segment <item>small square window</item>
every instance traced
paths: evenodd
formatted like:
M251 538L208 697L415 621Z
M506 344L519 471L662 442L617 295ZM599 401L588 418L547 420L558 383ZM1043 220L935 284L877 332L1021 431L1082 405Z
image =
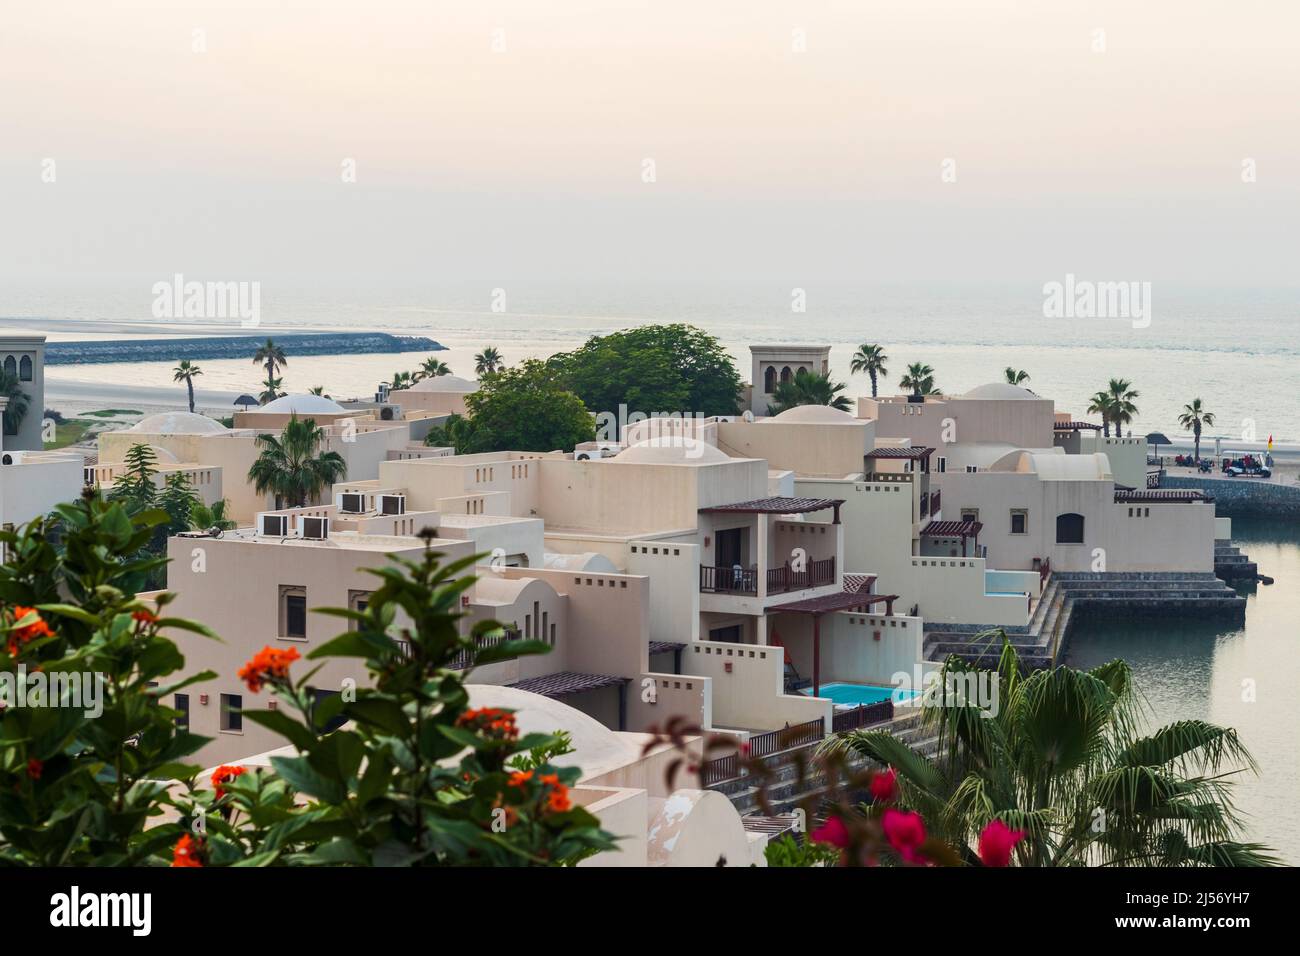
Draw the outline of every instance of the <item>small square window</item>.
M235 694L221 694L220 699L220 727L221 731L242 732L242 696Z
M1023 510L1012 510L1010 514L1010 533L1019 535L1028 534L1028 529L1027 525L1028 519L1027 512Z

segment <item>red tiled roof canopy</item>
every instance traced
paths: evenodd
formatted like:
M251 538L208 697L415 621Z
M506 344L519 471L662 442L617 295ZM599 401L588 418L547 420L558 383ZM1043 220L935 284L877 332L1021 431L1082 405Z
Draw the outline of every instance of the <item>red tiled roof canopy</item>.
M865 458L918 460L928 458L936 449L929 447L909 447L894 446L876 448L866 453Z
M630 678L562 671L519 681L505 686L552 698L557 698L599 688L629 683Z
M850 573L843 574L842 587L845 592L857 592L870 593L870 589L876 580L876 575Z
M792 514L814 512L836 507L844 503L844 499L834 499L795 497L783 497L779 496L701 508L699 513Z
M650 641L648 645L648 651L651 655L661 653L679 650L685 647L685 643L666 641Z
M1071 431L1087 429L1101 431L1101 426L1093 423L1081 421L1070 421L1068 422L1057 422L1054 426L1054 431Z
M943 537L963 537L978 534L982 527L982 522L966 520L968 521L931 521L920 531L921 535Z
M770 607L768 611L775 612L802 613L817 616L826 613L861 607L867 607L874 603L891 602L897 599L898 595L876 595L857 592L843 591L839 592L795 601Z

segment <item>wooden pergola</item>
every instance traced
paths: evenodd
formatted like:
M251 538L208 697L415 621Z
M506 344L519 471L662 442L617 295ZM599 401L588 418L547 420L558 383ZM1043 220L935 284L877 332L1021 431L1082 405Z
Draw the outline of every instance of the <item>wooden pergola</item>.
M863 613L870 613L870 607L881 602L886 603L886 615L893 616L893 604L899 595L864 594L858 591L843 591L836 593L794 601L774 606L769 609L770 613L793 613L811 616L813 624L813 695L818 697L820 689L820 618L825 614L849 610L857 610Z
M963 521L931 521L920 532L921 536L945 538L961 538L962 557L968 556L966 542L968 538L973 539L973 547L978 554L978 535L983 526L981 522L970 520Z

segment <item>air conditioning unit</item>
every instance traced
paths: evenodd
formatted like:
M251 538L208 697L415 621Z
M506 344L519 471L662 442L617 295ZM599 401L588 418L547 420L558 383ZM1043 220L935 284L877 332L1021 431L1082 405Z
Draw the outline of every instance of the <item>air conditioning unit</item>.
M9 465L20 464L24 458L22 452L15 451L13 452L4 452L0 457L0 464Z
M380 383L376 395L376 402L379 404L387 403L389 399L390 387L388 383Z
M287 515L277 514L259 514L258 519L258 526L259 534L272 537L284 537L289 535L289 519Z
M329 521L328 517L303 516L300 520L301 534L304 539L322 540L328 537Z
M365 501L365 495L360 493L342 493L339 497L339 511L348 514L362 514L366 512Z
M606 451L602 448L575 450L573 454L573 460L578 461L597 460L606 457Z
M406 496L399 494L383 494L379 496L379 512L385 515L401 515L406 513Z

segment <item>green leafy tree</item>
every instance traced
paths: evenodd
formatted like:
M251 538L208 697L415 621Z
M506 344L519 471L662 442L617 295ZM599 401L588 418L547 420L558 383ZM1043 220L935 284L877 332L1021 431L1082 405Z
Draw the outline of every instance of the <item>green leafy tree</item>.
M1111 379L1108 384L1107 390L1111 398L1110 417L1115 426L1117 438L1121 436L1123 424L1130 424L1139 411L1133 400L1139 397L1139 392L1131 388L1131 383L1123 379Z
M275 344L269 337L256 351L252 359L253 364L262 366L265 370L267 382L276 381L278 387L277 371L281 370L287 366L287 358L282 347Z
M237 527L237 522L228 516L229 504L227 500L223 498L207 506L201 501L196 501L190 510L190 525L193 530L206 531L214 527L220 530L230 530Z
M1213 425L1215 420L1214 414L1203 407L1202 399L1198 397L1191 402L1185 405L1177 420L1181 426L1192 431L1194 435L1194 457L1199 461L1199 448L1202 434L1203 426Z
M579 397L566 389L554 368L538 360L529 360L485 379L477 391L466 396L467 418L455 425L450 436L459 452L472 453L506 450L534 451L571 450L577 443L595 439L595 422ZM444 428L444 441L448 435Z
M1114 403L1113 397L1107 391L1099 391L1090 398L1087 410L1088 414L1097 414L1101 417L1103 433L1107 438L1110 434L1110 428L1111 416Z
M1021 385L1025 382L1030 380L1030 376L1028 372L1024 370L1018 370L1012 367L1007 366L1004 371L1006 382L1013 385Z
M14 373L0 370L0 397L8 398L8 404L3 413L3 431L5 435L17 435L30 407L30 396L25 392L19 379Z
M190 413L195 413L195 403L193 379L197 376L202 374L200 367L187 360L183 360L175 367L173 378L174 382L184 382L188 391L188 406Z
M421 380L427 378L439 377L451 374L451 369L446 363L433 356L424 360L413 377L414 380Z
M805 405L824 405L847 412L852 406L849 398L841 393L847 386L843 383L833 383L827 375L814 373L800 368L792 377L779 383L773 397L776 402L768 407L768 415L775 415L794 407Z
M438 447L452 447L459 453L464 453L469 444L473 429L467 419L456 413L451 413L442 425L431 427L424 440L425 446Z
M870 378L873 398L878 397L878 377L889 374L885 363L889 360L882 346L875 344L862 344L854 354L851 361L851 373L856 374L866 373Z
M122 502L133 515L154 507L158 501L159 493L157 485L157 457L152 447L147 444L138 443L131 446L123 456L123 471L115 478L108 496L110 500Z
M158 506L170 517L165 529L172 534L191 530L191 517L194 506L202 504L200 497L194 490L187 474L181 470L168 474L164 481L164 486L158 500Z
M260 434L255 441L260 453L248 472L248 480L253 483L257 494L275 494L277 507L301 507L316 499L325 487L346 478L346 462L337 451L319 451L324 439L324 432L313 419L300 420L295 413L285 425L280 436Z
M549 361L563 387L577 395L589 410L617 415L620 404L626 404L630 411L650 415L658 413L679 413L685 415L732 415L737 412L742 383L732 359L715 337L686 324L644 326L591 338L578 350L553 356Z
M262 392L258 396L260 403L264 405L278 398L283 397L286 393L281 389L282 379L271 377L262 383L263 388Z
M505 366L498 348L490 346L475 355L475 373L480 376L501 371Z
M52 518L38 518L17 531L0 531L7 557L0 569L0 666L14 681L25 667L30 694L31 673L61 677L58 705L10 707L0 711L0 866L105 866L146 865L176 837L156 825L163 810L174 806L167 780L190 778L200 767L186 762L207 740L176 727L177 712L160 703L192 682L216 677L208 671L180 680L183 658L166 633L178 630L209 634L202 624L164 616L172 595L164 593L147 603L134 595L165 561L149 554L147 544L167 517L161 510L130 515L122 502L105 502L89 492L81 501L57 506Z
M926 364L918 362L909 365L905 374L899 382L900 387L911 391L914 396L918 397L937 393L933 368Z
M1002 644L997 666L986 670L951 657L943 667L937 688L998 687L998 693L935 693L923 710L929 731L939 737L939 756L933 761L885 731L865 730L844 733L822 745L829 753L846 750L896 769L902 805L921 814L929 828L974 859L973 844L985 826L995 819L1027 836L1014 850L1021 866L1223 866L1268 865L1276 862L1268 847L1237 840L1240 829L1227 776L1256 766L1235 731L1198 720L1184 720L1143 734L1138 729L1143 710L1127 663L1118 659L1087 671L1061 666L1024 675L1015 648L1000 630L983 635Z
M415 382L411 372L394 372L390 385L392 390L407 389Z
M573 805L568 793L581 771L549 763L566 743L552 734L519 734L513 713L498 708L471 708L463 671L451 667L456 658L468 654L473 667L550 650L543 641L501 639L501 625L480 620L466 634L461 632L460 596L472 585L473 556L443 566L438 553L428 546L418 561L394 557L392 567L370 571L382 581L365 610L325 609L350 621L352 628L308 655L314 660L362 659L371 681L349 701L335 694L320 702L313 691L311 672L293 681L286 666L295 656L269 647L242 672L252 691L273 688L281 705L275 710L245 710L244 717L283 735L297 753L271 757L272 773L250 769L222 783L224 794L214 802L210 792L196 792L183 820L165 827L171 837L186 841L205 865L518 866L571 865L596 852L615 848L614 840L588 811ZM192 839L191 822L203 808L208 831L201 845ZM324 729L342 719L341 729Z

